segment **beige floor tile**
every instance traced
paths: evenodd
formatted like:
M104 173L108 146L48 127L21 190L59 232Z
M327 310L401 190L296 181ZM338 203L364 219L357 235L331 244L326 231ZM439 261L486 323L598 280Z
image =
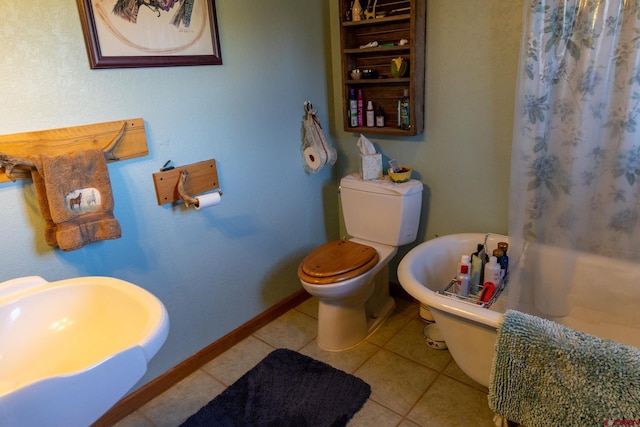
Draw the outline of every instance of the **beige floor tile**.
M252 335L262 340L276 348L286 348L294 350L298 350L315 338L317 334L317 320L294 309L292 309L259 330Z
M385 344L384 348L404 356L425 366L440 372L449 364L452 359L448 350L437 350L430 347L426 344L423 330L426 324L418 319L413 319L406 325L392 338Z
M437 376L437 372L382 348L360 368L354 374L370 384L372 388L371 399L402 415L406 414Z
M142 407L140 411L158 427L176 427L227 388L221 383L203 371L199 370L183 380L170 389Z
M487 394L441 374L408 415L407 418L424 427L456 427L460 426L493 427L493 414L489 408L487 398Z
M143 416L142 414L136 411L125 418L113 426L116 427L154 427L154 424Z
M252 336L250 336L222 354L206 364L201 369L208 373L227 386L232 384L274 350L275 348L264 342Z
M360 411L356 413L348 424L348 427L395 427L402 419L402 417L396 413L386 408L371 400L368 400Z
M399 425L398 423L398 427L423 427L411 421L406 419L404 419ZM472 426L467 426L470 427Z
M443 372L446 375L454 378L479 390L485 392L483 393L488 393L488 388L484 386L472 379L464 373L453 359L450 364L447 366Z
M371 335L366 340L381 347L410 321L410 318L394 310L379 328Z
M322 350L317 344L316 340L313 340L300 350L301 353L330 365L338 369L348 373L352 373L358 368L375 353L381 348L365 341L358 345L347 350L337 352Z
M395 311L408 317L415 318L419 318L419 306L417 303L409 301L403 298L394 298L396 302L396 306Z
M310 316L317 319L318 317L318 297L311 297L306 300L300 304L296 308L297 310Z

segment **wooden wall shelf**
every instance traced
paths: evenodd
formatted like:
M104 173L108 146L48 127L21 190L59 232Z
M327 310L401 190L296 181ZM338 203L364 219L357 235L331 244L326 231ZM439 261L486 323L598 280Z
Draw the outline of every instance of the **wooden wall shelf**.
M40 131L29 132L5 135L0 135L0 153L26 158L36 154L43 153L53 155L69 154L84 150L97 148L102 149L108 145L119 133L126 123L124 134L113 153L119 161L149 155L143 118L137 118L117 121ZM15 179L31 179L31 171L15 169L14 174ZM0 168L0 182L11 181L4 173L4 169Z
M351 6L351 0L339 0L342 78L343 118L344 130L348 132L405 136L421 134L424 128L424 116L426 37L426 0L376 0L376 14L387 14L383 17L357 21L347 20L347 12ZM385 127L351 127L349 117L349 94L351 90L362 91L364 99L364 109L369 100L373 101L374 111L380 106L384 109ZM404 90L408 90L410 103L410 129L398 129L397 103L404 95ZM391 60L402 56L408 63L408 71L403 78L393 78L391 74ZM370 69L377 73L378 78L362 78L358 80L351 79L350 71L356 69ZM374 41L379 43L378 47L363 47ZM360 0L361 5L364 9L370 2ZM408 44L402 45L398 44L401 39L406 39ZM404 9L400 14L397 9Z

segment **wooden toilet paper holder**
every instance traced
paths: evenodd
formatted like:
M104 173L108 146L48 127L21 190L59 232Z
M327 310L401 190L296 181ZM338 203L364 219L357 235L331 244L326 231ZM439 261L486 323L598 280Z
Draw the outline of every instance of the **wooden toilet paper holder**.
M197 204L196 199L191 195L201 194L220 187L219 186L216 163L214 159L208 160L154 173L153 177L156 193L158 205L161 205L178 201L182 199L188 208L191 204Z

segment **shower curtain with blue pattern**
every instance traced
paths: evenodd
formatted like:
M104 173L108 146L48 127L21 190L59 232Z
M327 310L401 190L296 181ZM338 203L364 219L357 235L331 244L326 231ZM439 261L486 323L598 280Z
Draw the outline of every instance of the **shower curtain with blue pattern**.
M552 254L559 265L570 269L576 252L585 252L640 262L640 0L526 0L525 5L512 154L509 224L511 265L519 264L512 272L511 284L531 288L537 286L527 272L533 269L526 264L539 262L541 253ZM555 284L547 296L546 314L563 316L569 308L565 301L569 291Z

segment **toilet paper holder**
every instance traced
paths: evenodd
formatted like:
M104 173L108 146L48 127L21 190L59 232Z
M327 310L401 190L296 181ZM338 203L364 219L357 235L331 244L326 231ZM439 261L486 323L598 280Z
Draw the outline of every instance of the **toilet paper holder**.
M218 192L222 197L222 192L219 188L216 161L212 159L192 164L163 170L153 174L154 183L158 205L162 205L167 203L171 203L182 200L187 208L192 205L197 206L198 202L194 195L201 194L218 188Z

